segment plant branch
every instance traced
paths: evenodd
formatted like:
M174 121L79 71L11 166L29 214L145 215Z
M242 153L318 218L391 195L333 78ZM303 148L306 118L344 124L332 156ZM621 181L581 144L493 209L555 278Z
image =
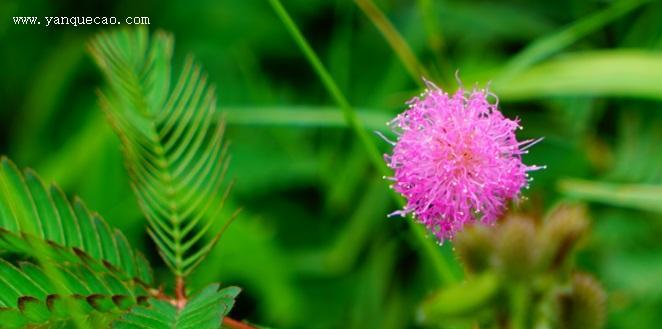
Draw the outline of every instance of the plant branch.
M223 326L227 327L231 329L258 329L244 322L239 321L226 316L226 317L223 318Z
M187 302L186 291L186 287L184 278L182 276L178 276L176 277L175 294L175 298L174 302L176 307L181 310L182 309L183 309Z

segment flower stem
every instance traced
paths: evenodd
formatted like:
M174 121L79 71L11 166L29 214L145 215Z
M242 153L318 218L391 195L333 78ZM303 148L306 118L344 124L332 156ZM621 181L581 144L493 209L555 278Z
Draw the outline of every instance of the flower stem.
M321 81L333 99L341 109L348 124L354 131L367 153L374 166L382 176L386 176L390 175L390 171L383 160L377 147L359 119L356 113L337 85L334 80L317 55L308 43L280 1L281 0L268 0L276 13L319 77ZM455 260L444 257L444 256L433 241L426 236L425 229L414 221L408 221L412 229L415 239L419 241L426 256L429 258L443 283L452 283L458 281L450 267L450 263ZM398 205L403 206L405 201L394 192L393 195Z

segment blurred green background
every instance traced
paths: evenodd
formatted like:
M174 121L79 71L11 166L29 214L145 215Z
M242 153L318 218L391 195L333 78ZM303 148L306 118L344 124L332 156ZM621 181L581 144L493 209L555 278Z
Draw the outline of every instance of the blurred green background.
M11 16L150 16L150 28L171 31L176 37L175 57L178 68L188 54L194 54L217 86L220 108L227 115L231 145L231 175L236 181L228 209L244 209L211 256L190 281L195 288L214 280L244 287L232 316L279 328L415 328L417 303L439 286L403 219L385 217L396 208L387 188L313 70L266 0L182 1L77 1L1 0L0 11L0 154L6 154L22 167L33 167L47 180L57 182L126 233L133 243L150 255L161 280L171 280L144 231L145 224L128 185L117 140L106 123L96 102L96 89L104 83L85 51L86 41L103 26L14 26ZM404 102L421 91L419 75L423 72L444 89L456 89L455 70L466 86L491 84L505 115L522 118L521 138L546 137L524 160L529 164L546 164L548 168L535 174L522 209L539 214L563 198L586 200L590 204L593 232L579 255L579 267L596 275L609 291L609 328L657 328L662 322L662 144L662 1L517 1L374 0L376 5L407 43L390 45L374 23L379 15L367 15L351 0L284 0L284 4L369 130L386 131L384 123L404 108ZM446 244L438 250L452 257L452 245ZM384 153L389 145L373 136Z

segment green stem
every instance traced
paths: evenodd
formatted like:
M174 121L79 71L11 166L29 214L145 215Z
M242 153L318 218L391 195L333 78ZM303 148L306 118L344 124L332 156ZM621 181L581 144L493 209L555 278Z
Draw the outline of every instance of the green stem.
M312 66L330 95L341 109L345 119L348 123L355 131L371 159L376 165L380 173L388 174L388 169L383 161L381 156L375 144L371 142L370 137L359 120L357 115L354 111L321 61L304 37L279 0L269 0L272 6L283 23Z
M381 175L386 176L391 174L376 145L365 129L354 110L342 93L328 71L326 69L319 58L310 46L288 13L279 0L269 0L270 4L310 63L331 96L343 112L344 117L348 124L355 132L373 164ZM422 247L424 252L429 258L443 283L452 283L458 280L451 269L450 264L453 260L445 258L433 241L427 238L426 233L424 228L413 221L408 221L412 228L411 232L418 241ZM392 193L396 201L400 206L404 206L404 201L399 195Z
M520 283L515 283L510 287L511 329L528 329L527 321L530 301L530 291L527 285Z

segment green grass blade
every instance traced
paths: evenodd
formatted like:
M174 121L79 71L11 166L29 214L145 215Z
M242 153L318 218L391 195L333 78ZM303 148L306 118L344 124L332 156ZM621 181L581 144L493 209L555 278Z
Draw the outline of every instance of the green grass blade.
M515 76L510 80L506 82L495 81L493 85L495 91L501 99L514 100L520 100L556 96L623 96L644 98L658 100L662 99L662 53L639 50L605 50L603 51L589 51L567 55L535 66L530 69Z
M338 107L328 106L306 106L296 105L298 106L250 107L252 106L232 107L227 107L223 108L228 124L235 125L274 126L301 127L342 128L349 126L347 122ZM366 129L373 130L386 130L386 124L391 118L391 116L375 110L363 109L356 109L356 113L359 120Z
M535 64L549 57L572 44L581 38L586 36L598 30L613 21L625 15L647 2L648 0L622 0L616 2L607 8L603 10L577 21L558 32L540 39L532 43L509 61L497 81L506 81Z
M571 197L589 201L598 202L614 206L634 208L639 209L662 213L662 186L658 185L645 185L621 184L574 179L566 179L559 182L559 188L561 192Z

